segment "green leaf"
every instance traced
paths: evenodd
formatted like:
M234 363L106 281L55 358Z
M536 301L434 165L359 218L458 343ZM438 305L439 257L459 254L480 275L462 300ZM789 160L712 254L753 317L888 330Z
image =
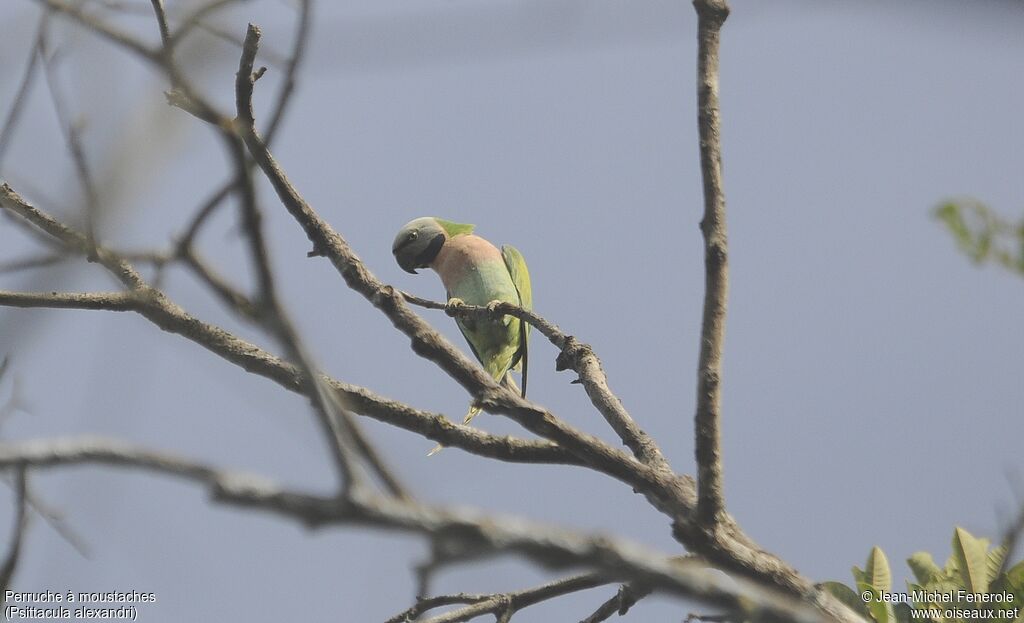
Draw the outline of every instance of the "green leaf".
M893 609L896 623L911 623L912 619L911 608L908 604L902 602L894 604Z
M866 574L859 567L855 566L851 570L853 576L855 580L855 584L859 585L862 583L867 583Z
M953 581L960 582L961 578L960 573L960 568L955 553L950 555L945 564L943 570L942 578L946 581Z
M958 247L976 264L992 259L1008 269L1024 274L1024 220L1014 225L1005 220L997 213L978 201L965 200L953 202L948 202L935 208L933 214L952 235Z
M892 580L888 561L882 549L875 545L872 549L867 559L865 571L865 581L874 588L884 592L891 592L892 584Z
M818 587L824 590L853 610L853 611L866 618L870 616L870 614L866 604L855 591L848 586L840 582L832 581L820 583Z
M892 615L891 604L885 602L881 600L881 591L875 587L866 582L861 581L857 583L857 591L862 594L869 591L873 597L866 604L872 619L878 623L895 623Z
M1019 589L1024 590L1024 560L1022 560L1008 570L1005 575L1011 585Z
M953 542L953 554L956 558L964 588L970 592L977 593L986 593L988 588L987 553L987 540L976 538L961 527L955 527Z
M942 569L935 563L933 558L930 553L922 551L913 554L907 559L907 563L913 572L916 578L920 584L925 585L935 580L942 573Z
M935 215L950 231L959 245L964 246L969 246L971 236L964 219L957 204L950 202L941 205L935 209Z
M987 555L986 562L987 576L990 584L996 580L1008 551L1005 543L990 550Z
M1014 596L1014 601L1010 604L1005 604L1009 607L1014 607L1019 608L1021 613L1024 613L1024 561L1021 561L1011 568L997 580L998 589L994 589L994 592L1002 591L1006 591L1010 593Z

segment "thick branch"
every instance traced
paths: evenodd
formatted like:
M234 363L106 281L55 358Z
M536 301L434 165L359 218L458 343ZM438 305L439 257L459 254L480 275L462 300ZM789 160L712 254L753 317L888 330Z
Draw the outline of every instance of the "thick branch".
M635 544L598 535L587 535L512 517L490 516L467 510L452 510L409 501L360 494L355 490L350 498L323 497L286 490L260 477L228 472L171 455L98 438L0 443L0 468L14 466L38 468L83 464L102 464L141 468L201 483L211 491L215 501L236 506L267 511L314 526L346 524L420 534L441 540L444 548L464 559L507 553L518 554L542 566L557 569L578 566L589 568L611 581L632 581L675 595L696 598L710 605L741 611L762 621L808 622L827 621L819 611L741 579L730 580L697 565L683 563Z
M725 0L693 0L698 16L698 75L697 80L701 170L703 179L704 215L701 225L705 243L705 289L698 370L697 401L695 420L696 456L698 471L698 520L711 528L717 523L724 508L720 440L720 429L722 354L724 341L728 284L725 202L722 180L718 78L720 28L730 12Z
M129 293L60 293L56 292L48 293L15 292L0 290L0 306L4 306L24 308L46 308L69 309L123 311L138 311L143 305L140 298Z

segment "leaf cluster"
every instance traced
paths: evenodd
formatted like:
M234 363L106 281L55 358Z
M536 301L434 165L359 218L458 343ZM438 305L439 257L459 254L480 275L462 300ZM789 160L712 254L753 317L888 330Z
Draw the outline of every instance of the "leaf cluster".
M907 582L906 600L892 593L892 576L888 560L882 549L876 546L869 553L864 569L854 566L852 570L856 590L840 582L825 582L821 586L867 620L879 623L909 623L913 621L930 621L934 623L960 623L968 621L995 620L1024 623L1024 560L1011 567L1005 564L1008 551L1006 544L991 548L989 539L975 537L962 527L956 527L952 539L952 553L941 568L929 553L922 551L915 553L906 560L916 580ZM986 601L996 594L1010 597L1002 601ZM965 616L946 618L945 613L958 611ZM990 609L993 616L984 616Z
M982 203L975 201L949 201L935 208L934 215L951 233L958 246L974 263L978 264L993 260L1004 267L1024 276L1024 220L1016 224L1008 222L995 212Z

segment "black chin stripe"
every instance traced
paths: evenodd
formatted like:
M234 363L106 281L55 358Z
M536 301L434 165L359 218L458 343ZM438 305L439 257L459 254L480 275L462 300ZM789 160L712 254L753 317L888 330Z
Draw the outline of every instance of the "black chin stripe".
M415 267L427 267L437 256L445 241L445 234L437 234L420 255L415 258Z

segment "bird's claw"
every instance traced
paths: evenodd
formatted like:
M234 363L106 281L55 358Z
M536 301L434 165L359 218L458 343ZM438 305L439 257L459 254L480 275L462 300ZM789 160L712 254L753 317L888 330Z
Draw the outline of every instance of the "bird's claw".
M446 314L454 318L464 306L465 308L465 302L461 299L453 297L448 300L445 306L445 310Z

